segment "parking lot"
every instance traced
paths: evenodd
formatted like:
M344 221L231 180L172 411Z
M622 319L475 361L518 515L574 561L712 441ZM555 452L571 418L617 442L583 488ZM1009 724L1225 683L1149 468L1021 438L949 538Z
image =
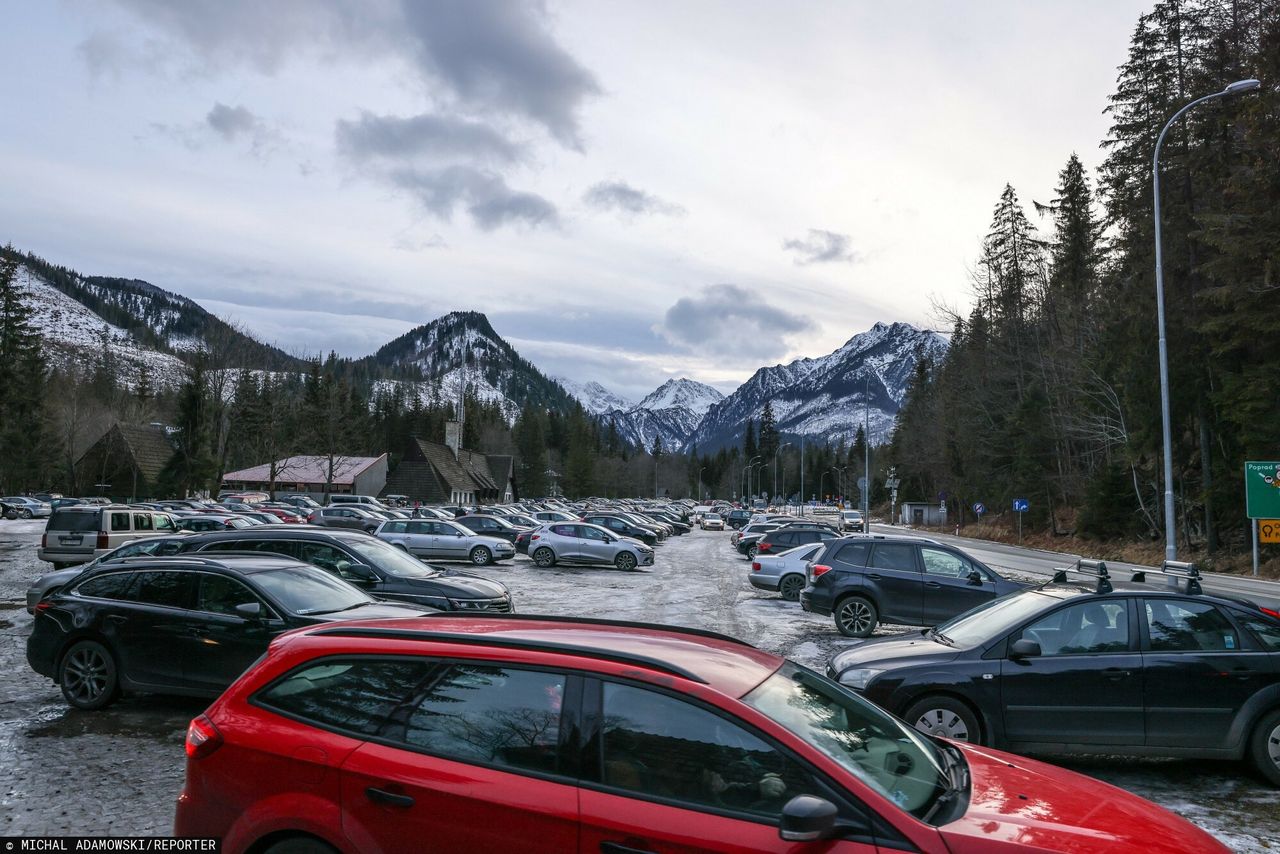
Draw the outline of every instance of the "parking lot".
M174 800L182 784L184 726L204 705L199 701L146 697L131 697L98 714L69 710L55 686L28 670L23 651L32 620L22 605L27 582L48 567L34 558L42 522L0 521L0 760L0 835L55 835L64 834L165 835L170 830ZM520 612L592 616L687 625L727 633L820 670L833 652L856 641L840 637L829 619L807 615L796 605L750 587L745 578L750 565L728 546L728 533L696 531L658 546L656 566L628 573L612 569L561 567L540 570L524 557L480 571L509 585ZM1280 794L1239 764L1196 761L1099 758L1059 763L1143 795L1202 826L1239 852L1280 851L1280 808Z

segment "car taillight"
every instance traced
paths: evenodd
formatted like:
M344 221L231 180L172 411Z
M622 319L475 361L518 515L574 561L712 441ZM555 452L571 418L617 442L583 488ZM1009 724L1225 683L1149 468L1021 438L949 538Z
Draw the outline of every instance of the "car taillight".
M48 600L38 602L34 609L34 613L38 615L49 609L52 605Z
M95 545L96 549L104 550L109 548L109 536L107 531L98 531Z
M761 571L761 566L759 562L753 562L751 566L752 570L756 572Z
M43 533L41 539L41 548L47 548L47 533Z
M536 540L540 539L540 535L538 534L534 534L531 536L531 540Z
M757 552L766 552L771 550L771 544L766 542L762 542L757 545Z
M217 750L223 743L222 736L209 718L204 714L191 721L186 735L185 748L186 755L190 759L202 759Z
M811 568L811 576L813 579L817 579L833 569L828 565L818 564L814 564Z
M1263 613L1268 615L1274 618L1280 619L1280 611L1274 610L1263 606L1259 606L1259 608Z

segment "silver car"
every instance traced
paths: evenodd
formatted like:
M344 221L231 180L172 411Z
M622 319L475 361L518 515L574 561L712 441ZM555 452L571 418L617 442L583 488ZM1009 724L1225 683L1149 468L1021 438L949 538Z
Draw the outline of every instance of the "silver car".
M598 525L578 522L548 524L532 532L528 553L539 567L552 567L558 563L575 564L611 564L622 570L632 570L639 566L651 566L654 561L654 550L637 539L622 537Z
M46 573L35 579L26 591L26 606L29 613L34 613L35 607L46 596L64 586L81 573L106 561L130 557L151 556L168 556L181 553L184 549L183 540L192 535L186 532L176 532L169 535L135 539L87 563Z
M18 517L25 519L49 517L52 513L52 505L47 502L24 496L13 496L0 499L4 504L14 508Z
M821 541L797 546L776 555L759 555L752 561L749 582L758 589L778 591L785 600L798 601L801 590L806 586L806 566L826 544Z
M467 561L479 566L487 565L499 560L514 558L516 551L512 543L501 538L479 535L462 525L454 522L428 519L388 520L378 527L375 536L420 558Z

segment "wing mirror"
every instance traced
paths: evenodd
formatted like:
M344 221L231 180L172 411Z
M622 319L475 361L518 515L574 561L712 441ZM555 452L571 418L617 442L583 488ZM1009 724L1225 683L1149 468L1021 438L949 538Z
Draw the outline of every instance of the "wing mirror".
M975 569L970 571L967 577L969 585L981 585L984 580L983 576L980 571Z
M822 839L834 830L838 812L835 805L824 799L809 795L798 795L786 803L782 810L779 827L779 835L782 840L792 842L806 842Z
M1009 651L1009 658L1014 659L1018 659L1041 656L1042 652L1040 644L1033 640L1023 638L1013 642Z
M256 602L249 602L236 605L234 609L237 615L249 621L256 621L262 618L262 607L260 603Z

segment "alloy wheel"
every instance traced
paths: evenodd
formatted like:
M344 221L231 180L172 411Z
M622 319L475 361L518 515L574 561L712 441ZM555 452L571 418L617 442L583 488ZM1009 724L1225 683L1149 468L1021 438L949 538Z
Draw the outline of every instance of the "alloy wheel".
M853 599L841 605L838 617L842 628L846 634L857 636L870 632L874 627L874 619L870 608L866 602L860 599Z
M625 570L631 570L635 568L637 564L636 558L630 552L623 552L618 554L614 561L618 569Z
M1276 726L1272 728L1267 737L1267 751L1270 761L1280 770L1280 721Z
M491 560L491 553L486 547L476 547L471 553L471 559L474 564L481 566L489 564Z
M64 667L62 680L64 689L70 699L82 704L91 704L100 700L111 687L111 664L101 650L94 646L81 646L71 652Z
M783 599L791 601L795 601L799 599L800 593L805 585L804 579L796 575L788 575L780 581L779 591Z

